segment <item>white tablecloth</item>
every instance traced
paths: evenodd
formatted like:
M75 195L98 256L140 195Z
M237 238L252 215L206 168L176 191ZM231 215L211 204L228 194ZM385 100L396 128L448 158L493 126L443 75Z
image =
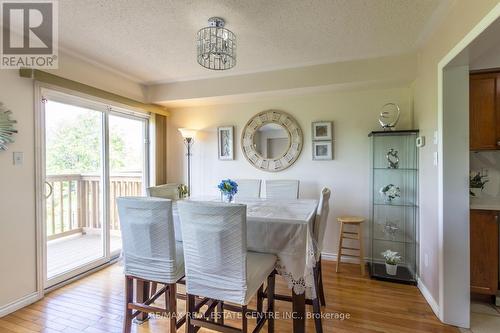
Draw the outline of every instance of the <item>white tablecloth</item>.
M287 200L245 199L236 202L247 205L247 249L251 251L276 254L278 258L277 269L278 273L286 279L290 288L298 295L306 292L306 296L310 298L315 296L313 270L315 263L315 247L312 229L316 212L318 201L309 199ZM174 202L173 209L175 227L176 240L181 241L182 237L177 208ZM190 200L212 201L221 199L207 198L191 198Z

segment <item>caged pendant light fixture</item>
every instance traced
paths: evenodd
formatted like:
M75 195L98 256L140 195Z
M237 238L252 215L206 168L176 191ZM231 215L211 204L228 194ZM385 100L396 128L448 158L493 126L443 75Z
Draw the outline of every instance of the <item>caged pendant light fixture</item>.
M208 20L209 26L199 30L197 34L197 60L200 65L208 69L215 70L225 70L233 68L236 64L236 37L234 33L224 27L225 21L221 18L217 17L213 17Z

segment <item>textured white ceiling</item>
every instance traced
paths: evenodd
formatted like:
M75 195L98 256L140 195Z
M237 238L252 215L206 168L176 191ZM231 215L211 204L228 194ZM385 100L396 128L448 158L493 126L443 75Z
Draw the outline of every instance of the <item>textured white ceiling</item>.
M315 64L399 54L411 52L428 32L433 16L446 0L218 0L65 0L59 2L60 45L62 50L80 56L124 73L142 83L166 82L215 77ZM195 33L207 24L207 19L212 16L220 16L226 20L226 27L234 32L238 37L237 66L231 70L220 72L206 70L196 63Z

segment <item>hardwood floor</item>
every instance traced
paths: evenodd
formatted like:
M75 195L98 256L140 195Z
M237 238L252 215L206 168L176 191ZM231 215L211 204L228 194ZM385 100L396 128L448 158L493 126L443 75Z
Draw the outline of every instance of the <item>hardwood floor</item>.
M360 277L359 265L343 264L341 273L335 273L335 262L325 261L323 265L327 306L322 309L324 313L343 313L350 316L345 320L323 319L324 332L354 333L387 332L402 333L409 332L460 332L454 327L445 325L440 323L416 287L371 280L367 277ZM123 309L123 288L124 280L121 266L117 264L74 283L47 294L45 298L38 302L0 319L0 333L28 333L37 332L58 333L62 332L69 333L83 332L94 333L108 333L121 332ZM154 318L141 325L133 325L133 332L168 332L168 321L164 318ZM291 319L276 320L276 332L290 332L292 325ZM291 303L276 301L277 312L291 311ZM288 291L283 281L277 278L277 292L284 294ZM314 323L312 319L307 320L307 332L314 332ZM185 305L183 301L178 301L178 310L184 312ZM184 325L177 331L184 332ZM233 324L232 320L226 320L226 323ZM254 320L249 327L253 330ZM262 332L267 332L266 326ZM250 307L255 308L254 302Z

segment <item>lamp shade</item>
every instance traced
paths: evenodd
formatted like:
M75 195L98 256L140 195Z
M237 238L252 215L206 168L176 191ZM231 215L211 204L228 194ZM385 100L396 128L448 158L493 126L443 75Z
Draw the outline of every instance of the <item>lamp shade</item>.
M196 135L196 130L184 128L180 128L177 130L179 130L183 138L189 138L194 139Z

